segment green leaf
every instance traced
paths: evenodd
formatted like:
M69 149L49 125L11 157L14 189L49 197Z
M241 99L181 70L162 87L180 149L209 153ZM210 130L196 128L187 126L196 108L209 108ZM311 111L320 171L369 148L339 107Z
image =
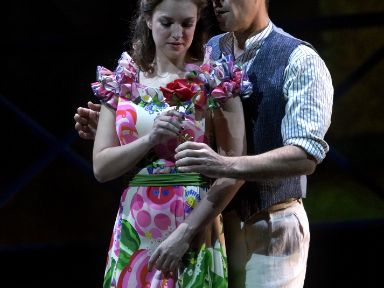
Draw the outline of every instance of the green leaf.
M104 277L103 288L110 288L111 284L112 276L114 271L115 271L116 266L116 262L113 258L112 261L112 262L110 267L106 273L105 273Z
M123 220L122 223L120 243L120 248L118 261L117 265L119 270L122 270L124 267L128 265L131 257L135 251L139 249L140 243L140 239L137 233L132 226L127 220Z

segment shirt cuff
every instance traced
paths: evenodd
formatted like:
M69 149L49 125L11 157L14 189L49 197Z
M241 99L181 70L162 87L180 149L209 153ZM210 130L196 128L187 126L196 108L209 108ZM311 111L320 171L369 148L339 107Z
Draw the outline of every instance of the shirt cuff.
M308 154L314 158L316 160L317 164L321 163L324 159L326 155L326 154L329 150L329 146L325 140L318 138L319 139L312 138L314 139L308 138L291 138L284 141L284 145L292 145L300 147Z

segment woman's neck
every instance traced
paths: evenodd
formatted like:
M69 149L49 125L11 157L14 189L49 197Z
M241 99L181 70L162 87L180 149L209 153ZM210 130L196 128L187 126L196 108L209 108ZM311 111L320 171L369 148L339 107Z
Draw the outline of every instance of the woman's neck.
M164 77L172 75L179 76L184 73L185 61L185 57L180 58L176 59L170 59L156 55L154 61L154 69L153 76Z
M166 86L166 84L175 80L176 79L185 77L185 72L184 65L185 67L184 59L177 61L171 61L167 59L163 59L162 57L155 57L153 65L153 72L149 73L147 72L142 73L140 79L140 83L149 86L153 87Z

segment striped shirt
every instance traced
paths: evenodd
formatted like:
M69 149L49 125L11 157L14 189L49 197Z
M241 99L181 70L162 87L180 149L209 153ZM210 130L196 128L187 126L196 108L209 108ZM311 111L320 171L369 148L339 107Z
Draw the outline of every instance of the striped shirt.
M289 62L284 72L284 79L283 92L286 102L285 115L282 121L281 130L284 145L293 145L301 147L319 163L324 159L326 154L329 150L329 146L324 139L325 134L330 127L333 101L333 87L330 73L324 62L315 50L305 45L300 45L290 54ZM244 53L235 60L241 63L245 69L249 69L265 39L269 35L273 28L271 20L267 27L262 31L246 40ZM233 56L233 46L235 39L232 33L227 33L224 37L221 49L222 53L231 53Z

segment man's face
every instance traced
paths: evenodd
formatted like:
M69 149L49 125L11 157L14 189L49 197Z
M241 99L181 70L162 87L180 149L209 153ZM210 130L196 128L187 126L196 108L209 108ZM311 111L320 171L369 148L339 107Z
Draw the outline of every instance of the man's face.
M250 29L252 25L260 21L259 18L263 13L267 13L265 6L265 0L212 0L213 5L218 22L221 30L225 31L238 32L242 32Z

